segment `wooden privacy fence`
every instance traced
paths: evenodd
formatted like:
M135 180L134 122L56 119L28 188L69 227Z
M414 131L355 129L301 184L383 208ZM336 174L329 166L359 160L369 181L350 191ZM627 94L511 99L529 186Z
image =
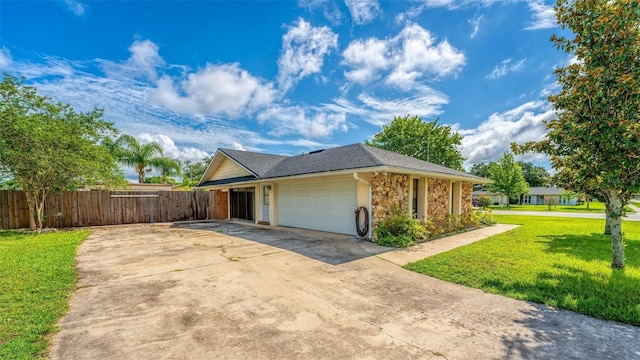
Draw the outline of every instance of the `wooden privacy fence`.
M161 191L157 192L105 191L100 191L69 191L49 194L45 202L44 221L45 227L59 227L57 228L143 223L167 222L189 220L227 219L228 211L227 193L214 191ZM24 191L0 190L0 228L5 229L25 228L29 226L29 216L28 207Z

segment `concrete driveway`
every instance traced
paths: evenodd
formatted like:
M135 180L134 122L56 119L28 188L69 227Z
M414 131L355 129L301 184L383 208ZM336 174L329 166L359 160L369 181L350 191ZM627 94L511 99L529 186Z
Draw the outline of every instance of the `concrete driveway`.
M209 222L205 223L124 226L94 229L93 234L80 248L78 253L79 287L70 301L71 311L59 323L61 330L53 339L51 357L56 359L446 359L640 359L640 328L605 321L490 294L410 272L373 254L389 250L340 235L289 229L272 229L234 222Z

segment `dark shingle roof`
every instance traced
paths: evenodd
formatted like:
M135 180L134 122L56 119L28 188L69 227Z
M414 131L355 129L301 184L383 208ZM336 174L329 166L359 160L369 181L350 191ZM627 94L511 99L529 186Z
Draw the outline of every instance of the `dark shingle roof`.
M230 179L223 179L205 182L197 186L206 186L219 185L238 182L249 181L257 178L266 179L344 170L370 168L382 166L386 166L406 169L410 171L414 170L466 178L486 183L486 179L407 156L362 144L353 144L324 150L313 151L309 153L290 157L228 149L220 149L218 150L250 171L254 176L246 176Z
M386 165L396 167L464 177L475 180L485 180L485 179L460 171L455 170L396 153L362 144L353 144L345 146L323 150L286 158L278 163L264 174L263 178L272 178L324 172L382 166Z
M442 166L404 155L374 147L362 144L355 144L365 148L373 157L374 157L384 165L399 167L403 168L420 170L424 171L449 175L460 176L478 180L486 180L486 179L467 173Z
M257 176L259 177L263 177L265 173L287 157L285 156L276 155L252 152L228 149L222 149L221 147L220 151L246 168Z
M565 188L551 187L530 187L529 190L528 194L531 195L561 195L565 192Z

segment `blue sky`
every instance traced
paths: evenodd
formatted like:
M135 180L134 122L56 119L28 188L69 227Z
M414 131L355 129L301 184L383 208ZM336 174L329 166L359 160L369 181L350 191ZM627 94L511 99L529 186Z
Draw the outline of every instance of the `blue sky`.
M451 125L464 135L462 151L467 169L476 163L496 160L515 141L541 140L545 132L543 122L555 116L545 97L558 89L552 69L569 63L572 58L552 47L549 37L562 31L556 25L551 1L434 0L406 1L349 0L253 1L0 1L0 71L24 76L43 93L83 111L96 107L105 109L104 118L115 123L121 131L136 136L142 141L159 141L172 158L197 160L221 147L293 155L321 148L354 143L370 138L395 116L413 115ZM544 157L529 154L521 159L545 165Z

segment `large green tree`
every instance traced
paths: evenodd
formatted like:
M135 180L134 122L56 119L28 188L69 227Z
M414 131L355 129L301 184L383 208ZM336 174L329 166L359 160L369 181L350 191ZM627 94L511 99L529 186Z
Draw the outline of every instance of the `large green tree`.
M520 166L515 162L512 153L505 153L496 163L492 163L489 172L489 178L493 182L487 185L488 190L499 194L506 195L508 199L514 196L519 196L528 192L528 186L522 174Z
M156 167L163 155L163 150L160 144L156 142L150 142L142 145L135 137L127 134L122 134L115 142L115 146L112 147L120 162L124 165L134 167L136 172L138 173L138 183L144 183L146 172Z
M441 165L454 169L461 170L464 160L460 151L461 142L463 137L449 126L438 124L438 119L427 123L417 116L406 116L404 117L395 117L391 123L384 125L381 131L375 134L371 140L365 140L366 144Z
M470 171L471 174L481 177L485 178L489 178L489 172L491 165L495 163L496 162L491 162L487 163L481 162L483 163L478 163L473 165ZM480 184L474 184L473 186L473 190L479 190L484 188L484 185Z
M104 139L115 135L116 131L113 124L102 119L103 112L97 108L85 113L75 111L71 106L37 94L36 88L24 84L24 80L5 74L0 86L0 170L3 176L17 181L26 194L30 217L30 229L41 229L43 226L45 198L51 192L73 188L79 185L93 184L100 181L108 185L121 184L125 180L115 158L102 143Z
M185 185L185 187L190 188L196 185L204 173L211 162L214 155L203 158L201 161L193 162L189 160L185 160L183 165L182 172L183 178L182 185Z
M526 181L530 187L542 187L548 185L550 180L550 174L545 168L541 166L537 166L530 162L518 161L518 165L521 167L523 176Z
M573 34L565 36L552 36L552 41L557 48L575 57L576 61L555 71L561 90L548 98L557 112L557 119L547 122L548 133L544 140L513 147L519 151L533 151L548 154L557 172L570 165L575 172L578 182L586 184L599 182L602 192L602 198L606 205L606 212L611 228L613 268L624 268L624 251L621 216L623 207L633 193L640 190L640 75L640 3L636 0L559 0L555 7L558 22L563 29L569 29Z

